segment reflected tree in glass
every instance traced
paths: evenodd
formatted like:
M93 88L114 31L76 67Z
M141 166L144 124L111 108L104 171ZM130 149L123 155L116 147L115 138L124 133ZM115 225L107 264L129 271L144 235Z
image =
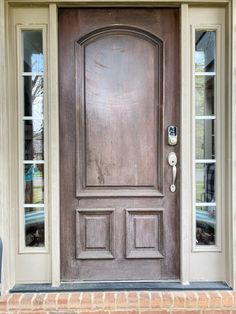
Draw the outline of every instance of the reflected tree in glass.
M24 79L24 115L27 116L35 118L43 118L43 111L44 91L43 76L39 75L35 76L25 76Z

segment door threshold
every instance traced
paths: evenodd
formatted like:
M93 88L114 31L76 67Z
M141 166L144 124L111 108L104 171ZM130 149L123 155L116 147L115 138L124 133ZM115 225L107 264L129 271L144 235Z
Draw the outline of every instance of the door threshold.
M59 287L54 287L50 284L17 284L9 291L12 293L28 293L35 292L33 293L46 292L71 292L104 291L138 291L142 290L151 291L173 291L204 290L232 290L232 288L227 285L227 283L219 281L199 282L191 282L187 285L184 285L180 282L140 282L142 281L136 282L116 282L77 282L69 283L65 282L61 283Z

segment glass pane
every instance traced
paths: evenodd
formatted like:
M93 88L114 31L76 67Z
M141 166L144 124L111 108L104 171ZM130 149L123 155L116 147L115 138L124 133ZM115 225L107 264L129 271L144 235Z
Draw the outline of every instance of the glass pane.
M28 76L23 78L24 80L24 115L27 116L32 116L35 118L42 118L43 114L43 104L44 94L43 77L41 76Z
M42 120L28 120L24 121L24 126L25 146L25 150L24 159L27 160L43 160L44 158L44 154L43 137L44 133L43 122Z
M215 54L216 36L215 31L204 31L200 30L202 31L196 31L195 38L195 71L198 72L214 72L215 70Z
M45 221L44 208L25 208L25 246L28 247L36 247L34 246L40 247L44 247L45 243L45 238L44 234L45 226Z
M24 62L24 72L43 72L44 65L43 62L44 62L43 57L43 46L42 35L42 31L23 31L23 40Z
M203 206L201 207L196 207L196 244L199 245L215 245L215 240L216 220L216 208L212 206Z
M200 119L202 120L195 120L196 124L196 159L215 159L215 133L214 135L215 127L215 120L207 119L209 120Z
M44 203L44 165L42 164L26 164L25 166L24 164L25 182L25 204L40 204Z
M195 99L196 115L214 115L214 76L195 76Z
M215 202L215 163L209 163L207 164L196 164L196 202Z

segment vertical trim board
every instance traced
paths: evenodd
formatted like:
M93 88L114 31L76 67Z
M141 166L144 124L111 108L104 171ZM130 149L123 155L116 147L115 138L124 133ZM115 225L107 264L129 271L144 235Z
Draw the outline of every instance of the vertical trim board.
M51 237L51 258L52 280L52 286L60 286L60 192L59 175L60 171L59 166L59 108L58 85L58 39L57 4L50 4L49 7L49 79L49 104L50 102L49 111L49 145L48 149L49 153L49 201L51 213L50 221Z
M4 0L0 0L0 70L1 74L0 79L0 141L1 145L0 154L0 236L3 242L3 261L2 282L0 293L5 294L11 285L10 281L11 279L10 264L11 266L10 249L10 240L8 236L10 233L9 205L10 204L9 185L9 153L8 146L9 142L8 135L8 113L6 85L7 77L6 60L6 9Z
M189 284L189 270L190 256L189 258L190 250L190 241L189 236L191 233L191 215L189 209L192 203L191 196L191 150L188 149L191 147L191 132L189 132L191 125L191 106L189 106L190 102L190 50L189 46L190 40L189 36L188 17L189 8L187 4L182 4L181 7L181 79L181 153L181 163L186 166L181 168L181 191L180 195L181 221L180 227L181 239L181 250L180 254L181 258L181 280L183 284Z

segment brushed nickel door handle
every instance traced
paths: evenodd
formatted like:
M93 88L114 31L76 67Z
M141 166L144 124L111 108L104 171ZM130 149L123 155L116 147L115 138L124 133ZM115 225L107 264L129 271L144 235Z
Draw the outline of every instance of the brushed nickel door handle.
M168 156L168 162L169 164L172 168L172 184L170 186L170 190L173 194L176 190L176 186L175 184L177 173L177 167L176 169L177 161L177 157L175 153L176 152L170 152Z

